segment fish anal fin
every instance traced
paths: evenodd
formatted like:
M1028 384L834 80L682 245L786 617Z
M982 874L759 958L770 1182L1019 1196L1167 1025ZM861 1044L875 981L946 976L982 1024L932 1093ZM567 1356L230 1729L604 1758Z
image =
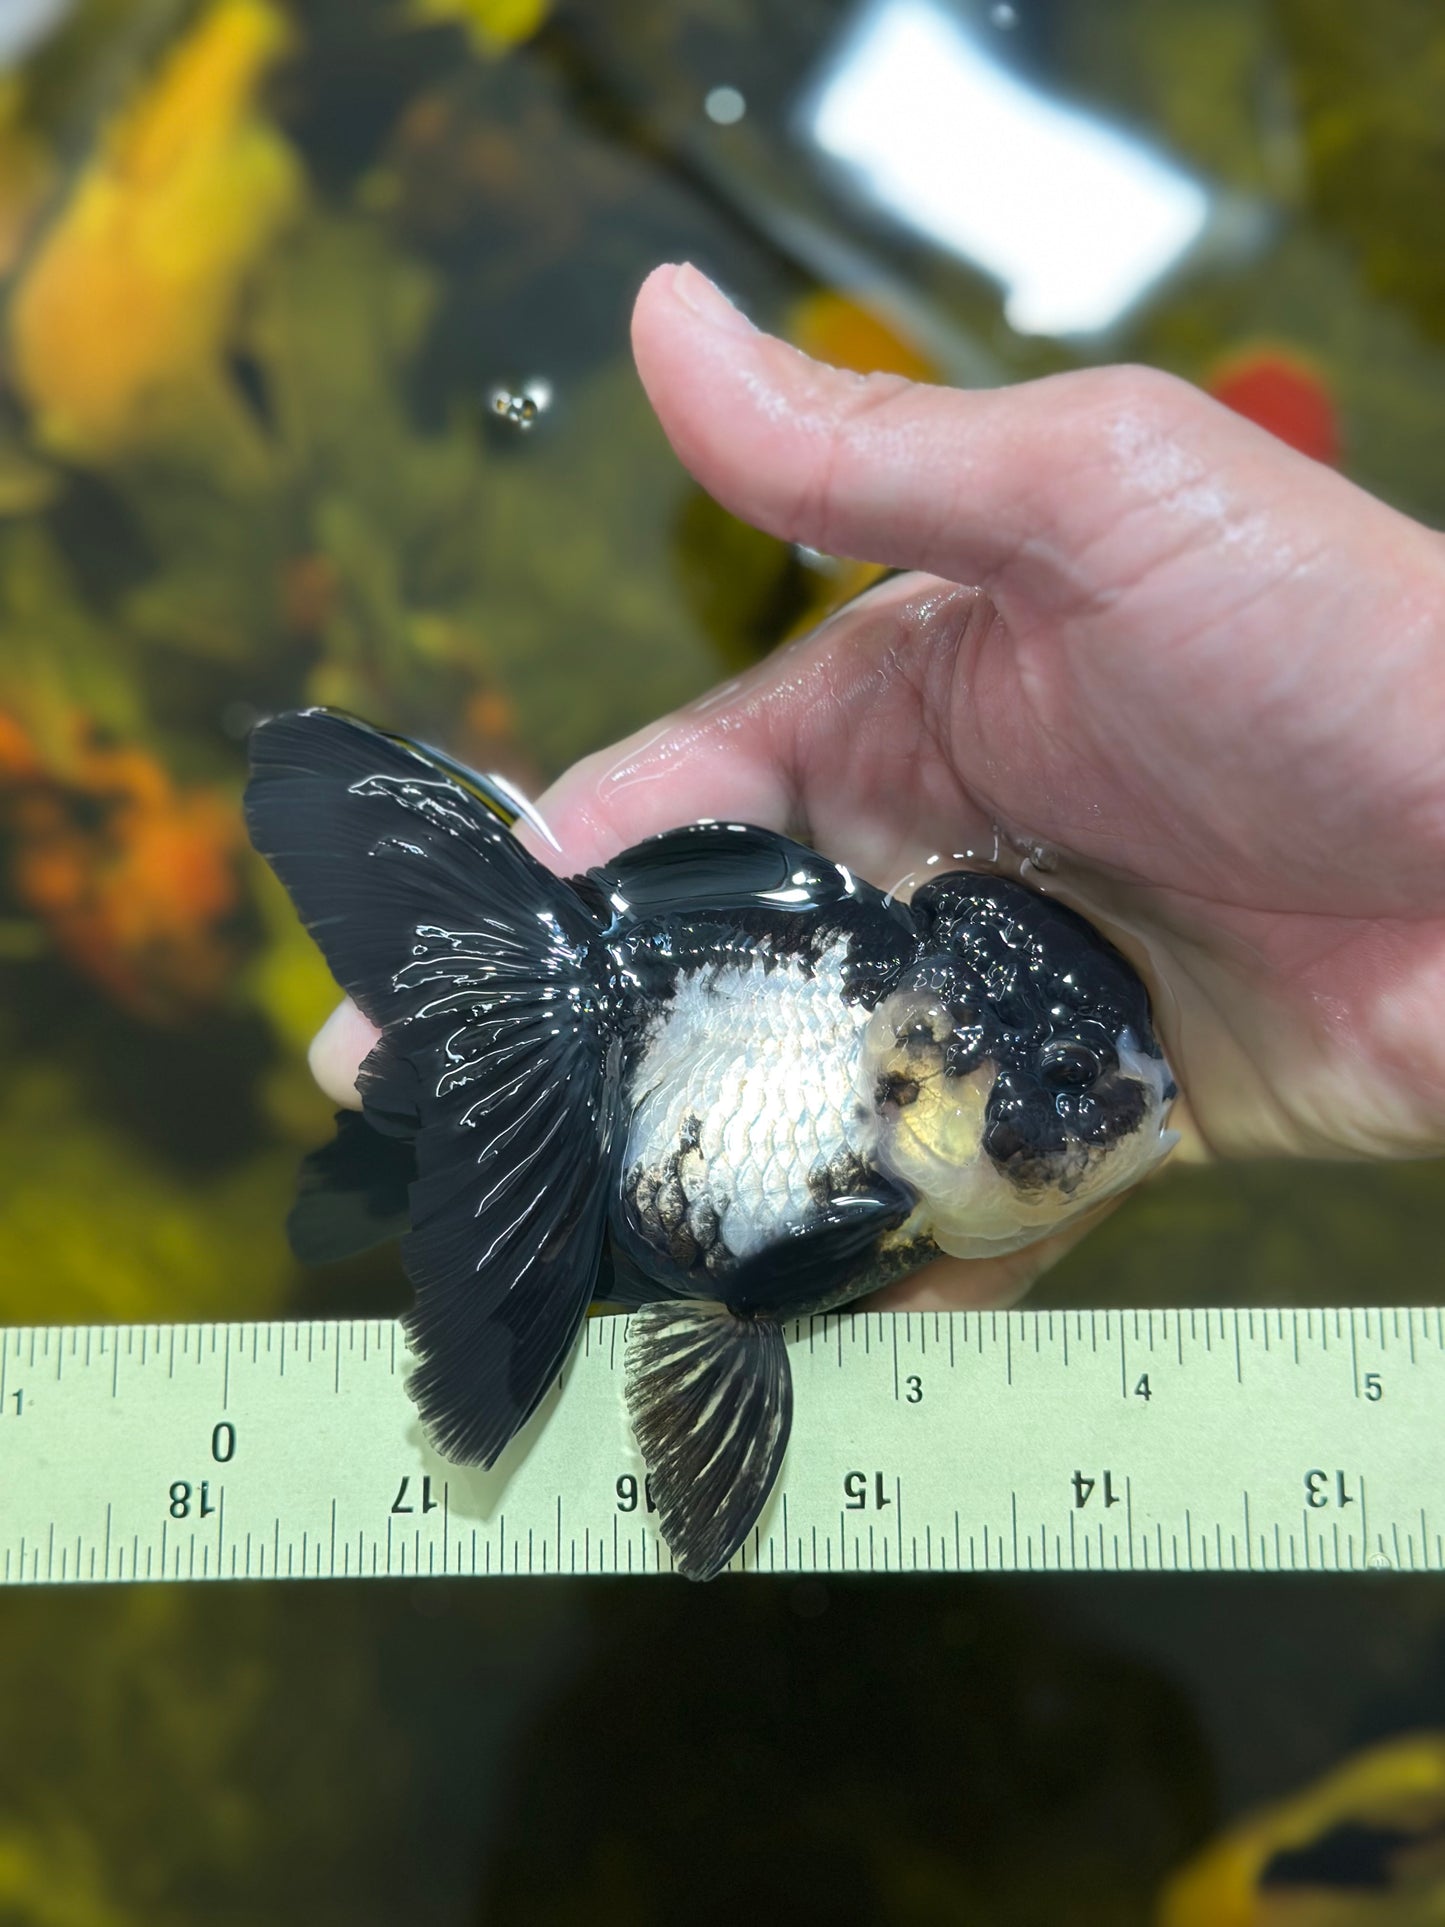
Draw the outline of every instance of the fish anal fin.
M625 1357L627 1404L658 1509L660 1529L683 1576L704 1581L722 1571L752 1531L774 1486L784 1456L792 1420L792 1385L783 1331L774 1320L742 1317L717 1302L688 1300L648 1305L629 1318Z

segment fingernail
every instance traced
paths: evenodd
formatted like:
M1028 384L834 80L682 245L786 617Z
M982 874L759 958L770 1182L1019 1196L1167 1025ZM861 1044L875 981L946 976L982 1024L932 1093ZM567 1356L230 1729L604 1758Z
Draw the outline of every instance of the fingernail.
M714 283L689 263L684 263L674 271L673 290L679 299L709 325L737 334L749 334L755 331L751 323Z

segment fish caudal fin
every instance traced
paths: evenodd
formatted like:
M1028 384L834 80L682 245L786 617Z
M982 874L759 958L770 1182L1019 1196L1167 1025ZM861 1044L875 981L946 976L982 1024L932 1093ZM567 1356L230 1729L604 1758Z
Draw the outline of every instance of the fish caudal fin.
M782 1326L771 1319L740 1316L718 1303L688 1300L649 1305L630 1316L625 1353L626 1399L659 1514L660 1528L680 1572L691 1579L709 1580L725 1567L753 1529L773 1488L784 1456L792 1419L792 1384Z
M336 1134L330 1142L305 1158L300 1171L298 1196L286 1223L291 1250L305 1264L319 1264L350 1257L401 1236L408 1226L408 1191L416 1175L415 1151L411 1141L377 1132L354 1110L336 1113Z
M253 842L276 870L338 980L383 1034L358 1078L367 1122L388 1137L413 1140L416 1164L401 1255L417 1295L407 1334L420 1362L408 1385L436 1449L457 1462L491 1464L534 1409L563 1364L591 1298L602 1250L617 1098L619 1050L608 1031L586 954L600 927L578 895L531 856L510 833L516 802L455 764L336 712L316 710L279 716L253 732L246 812ZM331 1230L315 1198L302 1214L324 1236Z

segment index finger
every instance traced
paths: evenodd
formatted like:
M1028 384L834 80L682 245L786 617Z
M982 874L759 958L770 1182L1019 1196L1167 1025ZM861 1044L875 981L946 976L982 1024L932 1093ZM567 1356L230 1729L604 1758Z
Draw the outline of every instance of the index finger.
M564 873L580 871L651 835L706 817L740 820L791 833L886 889L944 845L952 856L992 840L993 818L972 800L948 751L948 718L968 681L973 657L998 622L991 604L974 591L912 575L876 587L751 670L622 742L574 764L540 799L539 808L561 848L530 847Z

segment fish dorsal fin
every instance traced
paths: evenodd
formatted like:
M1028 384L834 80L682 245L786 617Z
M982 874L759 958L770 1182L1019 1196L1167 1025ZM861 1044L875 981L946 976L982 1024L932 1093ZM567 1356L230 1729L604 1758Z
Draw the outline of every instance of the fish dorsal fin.
M681 1574L700 1581L712 1578L725 1567L752 1531L773 1487L784 1456L792 1419L792 1385L783 1332L775 1321L739 1316L717 1302L681 1300L646 1306L629 1318L625 1357L627 1404L659 1513L660 1528Z
M532 1412L565 1360L591 1297L603 1246L620 1054L601 1017L586 950L600 928L576 894L518 844L494 798L437 758L334 711L310 711L276 717L253 732L246 810L253 841L275 868L338 979L382 1033L359 1078L367 1118L389 1136L414 1139L416 1166L401 1256L418 1295L407 1333L420 1361L409 1386L437 1449L457 1462L490 1464Z
M669 831L635 845L587 874L615 909L640 917L697 910L773 909L795 913L826 909L859 898L882 900L877 891L842 865L832 863L807 846L777 832L743 824L703 822Z

